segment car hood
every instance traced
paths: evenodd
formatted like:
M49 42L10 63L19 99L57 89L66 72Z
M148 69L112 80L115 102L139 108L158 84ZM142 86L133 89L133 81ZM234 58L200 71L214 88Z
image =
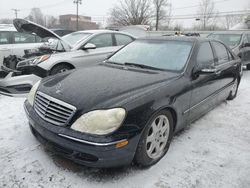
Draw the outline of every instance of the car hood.
M30 21L23 19L18 18L13 20L13 24L18 32L31 33L33 33L42 38L46 38L47 37L52 38L56 38L62 40L60 36L57 35L57 34L50 30L40 25Z
M13 20L13 24L18 32L25 33L34 34L42 38L50 38L57 39L62 42L62 43L66 49L70 49L71 47L71 46L67 41L63 39L58 35L52 31L40 25L30 21L23 19L18 18ZM52 44L49 44L54 42L52 41L45 43L46 47L47 45L49 49L51 45Z
M165 82L173 79L179 76L179 74L169 72L157 71L149 71L131 68L125 69L119 66L115 67L101 64L93 67L80 69L73 71L57 75L56 76L44 79L39 87L39 91L75 106L79 110L84 111L88 111L96 109L120 106L125 103L130 102L131 98L132 97L145 93L147 89L151 88L159 83Z

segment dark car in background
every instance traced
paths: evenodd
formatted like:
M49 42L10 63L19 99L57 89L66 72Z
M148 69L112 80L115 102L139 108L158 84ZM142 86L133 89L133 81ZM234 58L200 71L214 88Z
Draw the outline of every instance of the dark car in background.
M34 85L25 102L25 109L28 117L31 130L40 142L48 146L55 152L78 163L94 167L115 167L129 164L133 161L140 166L145 167L155 164L164 156L168 149L173 135L226 99L231 100L235 98L241 78L241 63L239 58L226 46L221 42L209 39L186 37L157 37L138 39L123 48L110 57L107 61L93 67L70 71L46 78Z
M222 41L222 42L230 47L234 53L240 57L243 65L246 65L247 69L250 70L250 31L242 30L237 31L231 30L233 31L218 31L213 33L208 36L208 38L210 38Z

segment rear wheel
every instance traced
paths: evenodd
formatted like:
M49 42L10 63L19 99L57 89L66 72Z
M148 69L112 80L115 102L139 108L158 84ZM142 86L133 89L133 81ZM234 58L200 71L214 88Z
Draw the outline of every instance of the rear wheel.
M59 65L58 65L52 68L51 72L49 73L52 75L54 75L60 73L65 72L72 69L73 68L69 65L65 64L61 64Z
M235 79L234 83L231 90L229 95L227 99L228 100L233 100L237 95L239 83L239 79Z
M156 163L165 155L168 150L171 140L173 136L173 120L172 115L169 111L165 110L164 110L154 115L151 119L147 125L143 133L139 142L137 150L135 156L135 161L139 166L143 167L147 167L152 165Z

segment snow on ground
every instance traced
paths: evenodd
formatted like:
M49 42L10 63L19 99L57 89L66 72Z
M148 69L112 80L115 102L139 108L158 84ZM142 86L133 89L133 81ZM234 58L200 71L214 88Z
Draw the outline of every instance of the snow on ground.
M28 123L23 108L24 98L12 98L0 96L0 187L32 187L61 187L85 187L118 188L128 187L135 188L139 187L152 188L173 188L177 187L184 188L218 188L250 188L250 96L250 72L245 71L242 82L240 86L238 96L235 100L223 103L175 137L167 154L161 161L149 169L141 170L135 167L129 167L120 169L104 170L84 167L54 155L44 149L32 135L28 127Z

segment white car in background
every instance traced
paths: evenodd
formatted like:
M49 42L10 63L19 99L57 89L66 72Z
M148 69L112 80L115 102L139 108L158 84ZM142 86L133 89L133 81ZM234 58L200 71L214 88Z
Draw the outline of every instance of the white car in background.
M5 56L6 57L10 55L14 55L23 56L24 54L24 50L29 49L37 49L41 44L42 46L42 39L38 36L33 34L23 33L17 32L16 28L11 24L0 24L0 68L3 64L3 60Z

